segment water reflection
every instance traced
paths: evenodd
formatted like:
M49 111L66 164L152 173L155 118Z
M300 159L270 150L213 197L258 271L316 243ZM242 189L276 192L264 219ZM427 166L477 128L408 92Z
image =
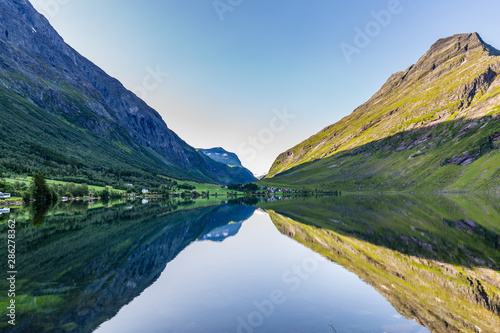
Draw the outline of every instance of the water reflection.
M300 199L292 204L286 202L264 205L270 214L273 221L281 232L350 270L374 287L391 302L396 309L407 318L413 318L434 332L496 332L500 326L500 253L499 249L500 209L497 198L487 197L408 197L392 196L386 197L346 196L340 198Z
M252 215L255 207L239 205L214 205L196 208L191 202L169 202L152 205L100 202L90 208L86 203L81 202L53 207L28 207L11 214L10 218L17 218L17 260L19 269L16 300L19 318L15 326L8 326L3 320L2 329L11 332L90 332L102 322L114 316L119 309L136 297L156 280L167 264L190 243L214 229L234 221L240 222ZM5 243L6 225L2 224L2 243ZM1 297L1 308L5 309L8 299ZM2 281L0 288L7 291L6 284ZM5 251L2 247L2 258ZM5 317L4 309L1 316Z
M428 331L413 321L404 319L376 290L351 273L283 235L278 231L267 214L258 210L253 216L242 224L238 233L222 242L200 241L192 243L169 264L155 283L130 303L122 308L116 316L99 327L95 333L134 332L176 332L191 333L206 332L265 333L288 332L309 332L332 333L331 324L340 332L353 332L422 333Z
M15 328L2 321L0 329L9 332L91 332L101 325L101 332L133 331L133 324L144 331L203 332L331 332L330 324L340 332L425 332L416 322L435 332L495 332L500 325L500 207L497 197L391 196L345 196L340 197L307 198L263 203L253 198L236 199L222 203L204 200L193 201L62 203L50 207L32 205L0 215L1 242L6 243L6 219L17 219L16 239L19 270L16 301L20 315ZM281 290L288 301L276 305L272 317L261 311L262 325L253 326L251 315L259 306L272 299L272 291ZM319 258L313 274L297 273L296 269L311 269L309 258L315 258L314 252L340 265ZM8 299L0 295L0 308L5 309ZM0 281L0 290L7 290L6 282ZM2 247L0 255L6 257L6 247ZM256 208L259 204L268 214Z

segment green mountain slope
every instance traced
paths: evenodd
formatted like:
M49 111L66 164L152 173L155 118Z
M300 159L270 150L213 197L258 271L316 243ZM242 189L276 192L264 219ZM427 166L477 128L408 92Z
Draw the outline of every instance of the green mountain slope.
M140 179L144 181L151 180L159 174L169 175L175 178L183 179L187 175L179 168L167 167L162 159L152 149L145 149L140 153L117 142L109 141L92 132L73 125L61 117L55 116L36 106L15 93L5 88L0 86L0 131L2 138L0 142L0 167L3 173L26 174L32 174L41 171L48 177L77 182L87 182L104 185L122 180L134 182Z
M121 178L125 175L159 173L167 176L220 184L241 183L240 175L226 165L215 161L198 152L169 129L159 114L120 83L66 44L43 16L37 12L27 0L0 0L0 93L2 125L0 134L3 153L0 163L0 170L10 174L18 170L11 163L28 165L26 170L42 169L58 178L65 176L64 172L58 175L57 170L72 167L75 176L86 178L89 171L95 175L105 169L111 178ZM6 163L6 159L14 159L19 152L16 162ZM55 170L46 170L48 165Z
M498 189L500 185L500 157L498 149L500 144L500 52L483 42L476 33L457 35L440 40L415 64L405 71L394 74L374 96L348 116L279 156L272 166L268 176L275 183L335 187L347 190L429 189L436 190L466 189L471 190Z

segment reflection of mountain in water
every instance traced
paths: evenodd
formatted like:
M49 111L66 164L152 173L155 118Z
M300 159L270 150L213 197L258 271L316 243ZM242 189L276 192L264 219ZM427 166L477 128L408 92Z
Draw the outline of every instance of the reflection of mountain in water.
M84 213L71 215L64 214L49 216L38 229L26 222L18 225L17 236L19 261L23 263L22 269L24 282L17 288L20 292L17 301L24 317L14 327L2 327L11 332L90 332L103 322L112 317L125 305L156 281L167 264L188 245L207 232L235 220L245 220L253 214L255 207L232 205L219 205L172 212L172 204L161 206L136 206L132 209L120 207L90 209Z
M199 239L202 240L208 240L216 242L221 242L228 238L236 235L239 231L243 223L239 222L230 222L229 224L221 227L216 228L212 230L208 233L204 235Z
M216 227L203 235L199 240L208 240L216 242L221 242L228 238L236 235L239 231L241 227L243 222L249 218L253 213L255 209L248 206L239 206L242 207L247 207L246 209L242 209L243 213L239 216L225 225ZM231 205L226 205L226 207L234 207ZM205 230L211 226L210 223ZM217 220L213 220L219 223L221 222Z
M407 318L413 318L434 332L497 332L500 325L500 253L499 249L500 209L497 199L427 197L423 198L401 197L360 197L349 196L340 198L306 199L265 205L273 221L281 232L350 270L375 288L390 301L397 310Z

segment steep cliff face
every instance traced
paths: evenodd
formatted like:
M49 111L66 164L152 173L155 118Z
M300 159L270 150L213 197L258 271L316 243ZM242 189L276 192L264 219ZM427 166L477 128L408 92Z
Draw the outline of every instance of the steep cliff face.
M284 172L291 180L292 174L299 179L306 170L312 174L312 167L307 165L329 157L330 163L315 172L320 178L341 179L336 173L349 163L349 159L334 159L343 153L352 157L362 152L369 172L357 172L357 178L386 177L406 168L420 160L436 167L428 171L427 177L445 164L463 165L465 161L470 164L498 147L500 91L500 52L482 41L478 33L457 35L439 40L430 49L418 62L404 71L393 74L378 92L368 101L359 107L350 115L280 155L274 163L268 177L272 177ZM460 143L439 151L434 149L452 139ZM385 160L392 162L387 164L375 156L377 151L385 151ZM474 141L472 145L461 145L465 137ZM414 186L423 180L423 176L415 178ZM431 155L416 159L418 154ZM433 161L425 160L432 155ZM346 173L354 168L350 165ZM392 169L388 165L398 165ZM403 162L412 158L411 162Z
M6 88L4 95L14 105L17 99L23 99L50 114L46 116L48 123L53 117L58 118L74 126L98 135L105 140L121 147L125 151L133 151L143 155L149 150L157 154L157 158L163 160L166 170L176 169L186 177L206 181L224 183L238 182L229 168L203 156L187 144L169 129L159 114L134 94L123 87L121 83L108 75L65 43L44 17L37 12L28 1L18 0L0 0L0 86Z

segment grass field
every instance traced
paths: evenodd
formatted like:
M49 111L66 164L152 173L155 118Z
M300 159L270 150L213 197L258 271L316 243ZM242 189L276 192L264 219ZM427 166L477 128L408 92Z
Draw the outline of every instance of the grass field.
M197 192L206 192L208 191L210 195L227 196L228 193L234 193L243 194L243 192L239 192L223 188L219 185L211 184L203 184L190 181L183 181L177 180L178 184L187 184L195 187ZM7 182L12 184L16 182L20 182L28 185L32 182L32 177L28 176L27 177L7 178L3 179ZM69 183L64 181L50 180L46 179L47 184L59 184L63 185ZM105 189L105 187L93 185L88 185L89 189L95 191L101 191ZM120 193L124 193L127 191L116 189L112 190ZM180 189L176 193L180 193L185 190Z
M28 176L27 177L11 178L5 178L4 180L9 183L14 184L12 183L19 182L24 183L28 185L32 182L32 177ZM47 184L52 185L50 184L63 185L69 183L69 182L53 180L46 179ZM105 189L105 187L93 185L88 185L89 189L92 190L97 191L101 191ZM117 189L112 190L120 193L124 193L125 191Z

